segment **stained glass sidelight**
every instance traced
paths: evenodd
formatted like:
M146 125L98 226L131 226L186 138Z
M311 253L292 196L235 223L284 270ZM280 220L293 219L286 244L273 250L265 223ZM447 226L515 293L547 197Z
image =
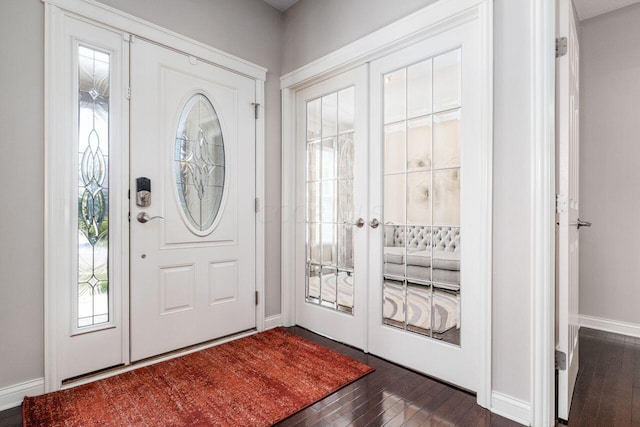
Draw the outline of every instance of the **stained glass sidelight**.
M199 234L210 232L221 206L225 180L225 157L223 136L218 116L212 104L204 94L199 93L192 96L185 104L179 122L176 137L174 158L176 183L179 197L184 214L192 228Z
M78 300L77 327L86 327L109 322L109 236L108 169L109 133L110 55L88 47L78 46L78 82L79 86L78 125L79 174L78 179Z

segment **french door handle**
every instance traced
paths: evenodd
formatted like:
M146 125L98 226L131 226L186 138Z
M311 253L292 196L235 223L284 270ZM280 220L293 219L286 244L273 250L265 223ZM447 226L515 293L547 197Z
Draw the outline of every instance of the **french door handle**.
M354 225L358 227L358 228L362 228L365 224L365 220L363 218L359 218L357 221L353 222L346 222L346 224L350 225Z
M582 227L591 227L592 225L592 223L587 221L584 221L578 218L577 221L577 228L579 229Z
M146 223L152 220L157 219L165 219L161 216L155 216L151 217L145 212L140 212L136 217L138 222L142 223Z
M378 219L374 218L369 222L370 227L375 229L376 228L380 225L380 223Z

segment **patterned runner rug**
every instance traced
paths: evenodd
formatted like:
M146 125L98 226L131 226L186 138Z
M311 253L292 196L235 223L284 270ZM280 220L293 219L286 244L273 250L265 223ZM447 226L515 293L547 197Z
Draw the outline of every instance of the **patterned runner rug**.
M137 369L112 377L69 389L34 397L26 397L23 404L24 426L81 426L90 425L115 426L269 426L301 410L372 371L371 367L292 334L281 328L271 330L167 361Z

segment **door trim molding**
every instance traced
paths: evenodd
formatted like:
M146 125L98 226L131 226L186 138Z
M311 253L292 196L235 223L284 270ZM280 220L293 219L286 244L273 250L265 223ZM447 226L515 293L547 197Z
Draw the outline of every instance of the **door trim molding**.
M480 24L483 64L478 77L484 90L482 94L485 115L481 118L484 131L479 142L486 146L487 157L481 160L486 171L486 202L480 213L486 228L482 230L483 247L488 248L485 258L485 268L478 280L482 295L480 321L480 352L479 356L480 376L477 393L477 403L485 408L491 406L492 339L491 286L492 262L491 239L492 231L491 220L492 216L493 90L493 0L441 0L418 11L302 67L287 74L281 78L282 99L282 213L281 267L282 287L282 323L287 326L295 325L295 262L295 220L297 210L305 207L297 206L296 195L296 146L295 101L296 91L322 80L371 61L382 56L449 29L477 19Z
M530 227L531 233L531 342L532 354L530 371L531 385L531 426L554 426L555 408L555 367L554 363L555 337L555 137L555 61L556 1L534 0L531 4L531 19L530 24L532 35L531 45L532 61L531 97L532 101L531 122L531 211L532 215Z
M264 94L267 69L235 56L93 0L43 0L45 12L45 35L44 66L45 92L44 96L45 196L44 217L45 233L44 262L44 392L59 390L62 379L58 370L61 355L60 342L65 329L60 295L65 295L64 288L69 276L70 255L64 250L60 250L62 242L68 241L70 231L68 226L69 208L67 201L60 197L60 188L68 182L69 176L62 173L57 165L66 151L59 149L64 146L64 116L58 100L62 98L65 76L61 71L63 67L63 56L58 54L63 47L63 19L67 16L124 33L123 37L133 34L196 57L219 67L255 80L256 102L263 107L255 123L256 165L255 196L262 201L260 210L255 214L256 254L256 289L260 296L256 309L256 330L263 331L265 323L265 212L264 208L265 192L265 133ZM122 297L123 311L128 314L128 287ZM123 325L128 343L128 320ZM128 127L128 116L123 125ZM128 246L124 256L128 257Z

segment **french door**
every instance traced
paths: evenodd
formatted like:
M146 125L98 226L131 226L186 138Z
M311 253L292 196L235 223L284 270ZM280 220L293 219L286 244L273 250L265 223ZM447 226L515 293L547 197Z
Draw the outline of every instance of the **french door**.
M370 290L368 326L370 352L473 391L478 391L479 371L479 315L480 287L475 281L481 277L488 249L481 238L486 227L481 214L488 180L486 165L487 154L477 142L482 132L481 87L476 83L481 60L478 38L474 37L477 23L471 22L389 55L371 63L370 215L378 227L371 230L369 276Z
M488 218L487 214L490 182L488 145L483 126L482 92L477 75L483 69L477 21L471 21L375 60L359 68L297 92L298 201L306 208L298 220L296 323L421 372L477 392L480 386L480 309L489 263ZM342 156L341 114L348 110L340 99L355 86L356 96L353 173ZM368 81L368 96L360 93L359 80ZM342 306L353 288L353 306ZM355 261L345 264L344 249ZM369 132L359 130L366 122Z
M298 211L296 225L296 322L302 326L364 350L365 346L366 295L367 231L364 221L367 209L367 66L365 65L300 91L296 94L297 124L297 175L299 205L305 208Z
M253 328L255 327L255 120L254 116L255 82L251 79L143 40L136 40L131 49L131 83L133 90L131 102L131 235L130 239L131 357L133 361Z

